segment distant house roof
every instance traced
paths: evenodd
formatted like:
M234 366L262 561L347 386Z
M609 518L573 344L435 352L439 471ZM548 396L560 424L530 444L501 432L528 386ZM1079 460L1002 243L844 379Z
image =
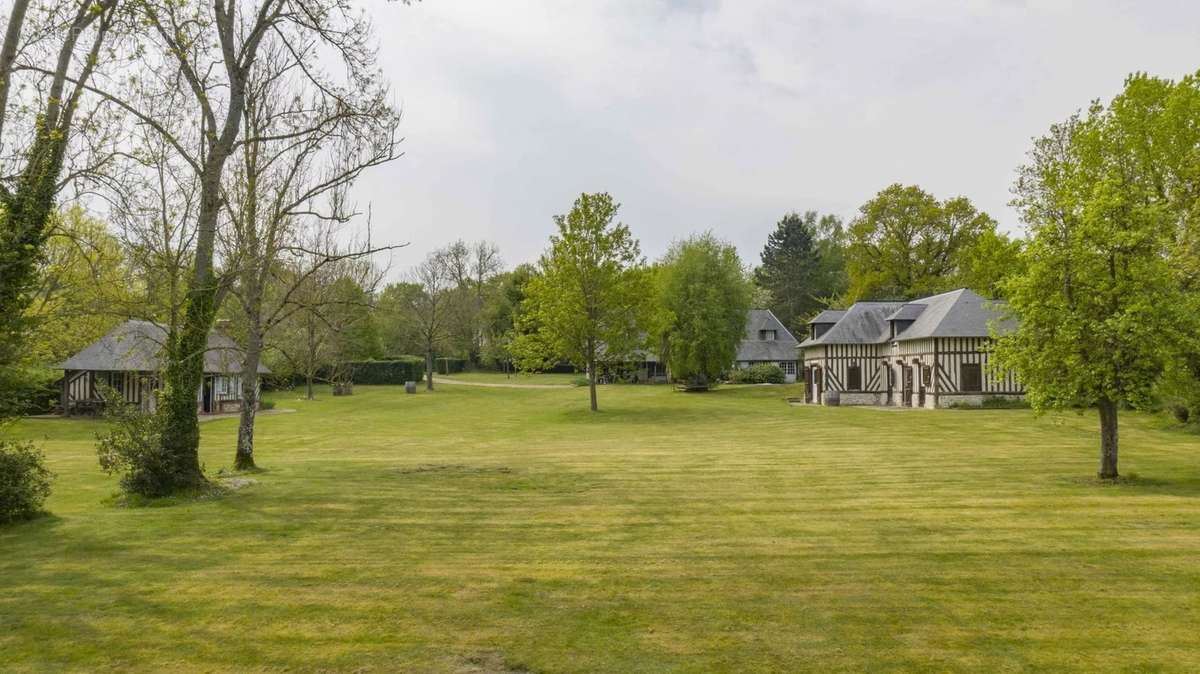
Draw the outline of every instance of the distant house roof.
M890 327L887 322L888 317L903 305L899 302L857 302L849 308L838 322L818 337L807 339L799 345L803 347L830 344L872 344L887 341L890 336Z
M830 324L835 323L845 316L847 312L843 310L837 310L827 309L820 313L808 322L808 324Z
M990 328L995 327L1001 334L1016 328L1015 320L1002 318L1004 303L986 299L970 290L964 288L917 300L904 306L922 306L923 308L908 327L896 337L897 341L936 337L985 337L990 335Z
M64 370L131 371L151 372L160 370L163 366L161 355L167 332L165 328L149 321L129 320L117 326L103 337L55 367ZM241 372L242 351L231 338L218 332L213 332L209 334L204 361L204 372L212 374L232 374ZM269 369L260 364L258 369L259 373L269 373Z
M766 361L776 362L796 360L798 342L777 317L768 309L753 309L749 312L745 337L738 346L736 361L741 362ZM760 339L761 330L775 330L775 340Z

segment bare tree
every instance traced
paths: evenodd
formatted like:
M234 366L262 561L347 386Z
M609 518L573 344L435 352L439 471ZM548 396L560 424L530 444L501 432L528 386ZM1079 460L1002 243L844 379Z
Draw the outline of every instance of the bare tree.
M489 284L504 267L497 245L487 241L468 243L460 239L447 246L442 252L446 274L453 286L452 315L452 331L456 339L471 361L478 364L487 337L483 319L483 313L488 298Z
M324 111L333 111L329 124L351 116L383 117L390 113L386 85L376 65L371 24L350 0L214 0L206 5L165 0L144 0L130 5L139 33L142 71L121 88L87 87L163 137L199 180L194 249L182 322L170 335L162 410L165 415L162 448L169 461L163 477L179 489L205 483L198 459L199 430L195 397L203 376L203 357L223 286L230 281L217 272L217 240L228 163L241 146L269 139L244 135L244 119L252 73L258 60L276 44L287 63L283 73L309 82ZM310 127L275 133L270 139L285 140L303 135ZM198 143L188 136L198 128Z
M430 254L412 270L410 281L420 287L420 292L409 295L410 309L418 324L418 328L425 354L426 389L432 391L434 387L433 380L435 353L447 337L452 316L451 307L454 280L448 261L453 259L444 249Z
M397 158L394 140L397 118L390 110L370 109L349 116L319 95L302 95L312 87L306 79L288 76L292 61L282 45L270 45L261 56L247 90L244 136L255 141L243 143L233 170L225 201L232 227L225 246L225 257L235 281L234 290L244 317L244 353L241 382L242 406L234 468L241 470L255 467L253 449L259 386L258 372L267 334L297 311L303 312L307 349L306 381L310 399L317 358L325 345L324 329L332 320L322 314L321 292L308 297L308 290L323 289L322 273L327 266L343 274L351 262L394 247L373 247L369 239L340 248L334 241L339 228L357 215L345 196L361 172ZM353 275L374 284L369 265ZM281 263L285 255L297 255L298 266L287 267ZM305 250L306 233L321 245Z

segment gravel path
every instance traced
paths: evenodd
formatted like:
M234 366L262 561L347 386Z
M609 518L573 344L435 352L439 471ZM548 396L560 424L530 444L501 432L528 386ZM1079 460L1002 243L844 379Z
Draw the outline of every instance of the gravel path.
M474 382L434 377L434 384L458 385L473 386L493 388L537 389L556 389L573 388L572 384L527 384L505 383Z

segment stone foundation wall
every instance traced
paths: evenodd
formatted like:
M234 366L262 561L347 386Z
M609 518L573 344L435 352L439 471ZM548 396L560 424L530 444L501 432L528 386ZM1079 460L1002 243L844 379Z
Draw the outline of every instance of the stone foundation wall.
M840 392L840 404L846 406L862 405L877 406L886 404L886 394L881 392Z
M927 396L927 408L947 408L953 405L972 406L982 406L985 400L994 399L999 399L1017 401L1022 400L1026 397L1022 394L970 393L968 394L939 394L935 403L931 396Z

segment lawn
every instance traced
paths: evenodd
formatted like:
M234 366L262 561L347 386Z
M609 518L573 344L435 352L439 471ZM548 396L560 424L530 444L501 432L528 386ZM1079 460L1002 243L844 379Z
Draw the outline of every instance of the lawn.
M603 386L598 415L586 412L587 389L527 390L444 385L432 394L405 395L399 388L356 387L354 397L300 401L277 395L278 406L298 410L260 420L258 483L222 498L132 509L110 504L116 481L99 473L91 442L95 421L28 420L17 431L41 440L59 477L48 518L0 529L0 670L12 671L695 671L1200 671L1200 442L1148 416L1123 416L1123 470L1139 477L1118 487L1096 484L1095 418L1072 415L1036 417L1027 411L902 411L788 406L789 387L732 387L704 395L676 393L667 387ZM203 459L211 473L231 463L236 419L203 424Z

